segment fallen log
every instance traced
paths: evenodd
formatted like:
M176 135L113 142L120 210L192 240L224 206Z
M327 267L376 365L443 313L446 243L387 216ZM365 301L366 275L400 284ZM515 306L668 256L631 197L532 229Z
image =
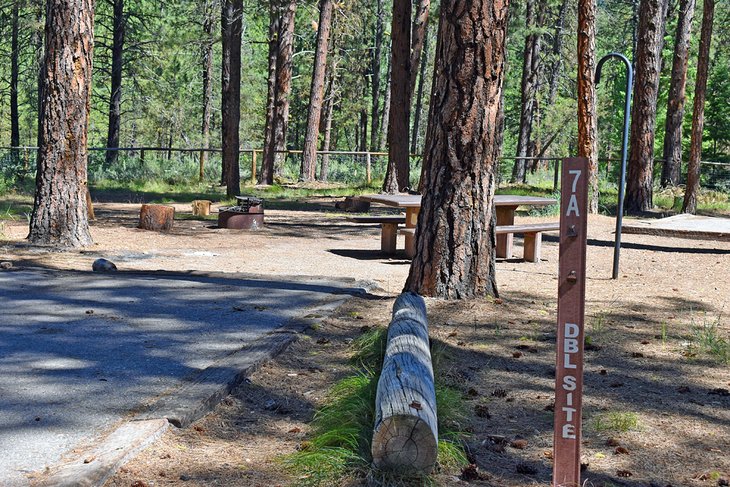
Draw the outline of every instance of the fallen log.
M434 379L429 344L425 302L419 295L412 293L403 293L396 300L393 310L393 317L389 327L385 357L376 395L376 416L372 444L373 464L380 469L405 473L428 474L433 470L437 459L438 434Z
M154 204L143 204L140 209L139 228L147 230L162 231L170 230L173 226L175 209L171 206Z

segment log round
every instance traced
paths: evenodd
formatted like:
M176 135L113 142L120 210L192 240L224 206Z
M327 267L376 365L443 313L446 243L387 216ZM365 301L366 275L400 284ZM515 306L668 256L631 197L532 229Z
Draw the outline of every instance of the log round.
M429 344L425 302L418 294L404 293L399 296L394 305L392 322L389 327L385 357L376 395L376 417L372 443L373 462L377 468L405 473L430 474L434 467L437 459L438 434L434 379Z
M213 203L209 200L194 200L192 203L192 212L194 216L206 216L210 215L211 203Z
M145 204L141 206L139 221L139 228L148 230L163 231L170 230L173 225L175 211L173 206L151 204Z

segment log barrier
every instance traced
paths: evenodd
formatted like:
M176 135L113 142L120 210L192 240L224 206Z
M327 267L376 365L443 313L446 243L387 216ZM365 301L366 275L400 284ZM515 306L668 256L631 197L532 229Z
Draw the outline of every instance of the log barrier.
M400 295L394 304L392 320L389 327L385 357L376 393L376 416L372 444L372 454L375 468L408 474L430 474L437 460L438 433L434 378L429 343L425 302L419 295L407 292Z

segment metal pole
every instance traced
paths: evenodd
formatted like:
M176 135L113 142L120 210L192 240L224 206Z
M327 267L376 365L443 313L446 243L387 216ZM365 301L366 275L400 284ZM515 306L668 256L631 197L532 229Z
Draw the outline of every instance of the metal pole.
M624 115L624 124L621 157L621 167L619 185L618 205L617 212L612 279L618 279L621 239L622 221L624 210L625 185L627 157L628 137L630 116L631 96L631 92L633 84L633 70L630 62L624 55L617 53L610 53L601 58L598 63L596 71L595 83L597 87L600 80L601 70L604 63L609 59L613 57L621 60L625 65L627 70Z

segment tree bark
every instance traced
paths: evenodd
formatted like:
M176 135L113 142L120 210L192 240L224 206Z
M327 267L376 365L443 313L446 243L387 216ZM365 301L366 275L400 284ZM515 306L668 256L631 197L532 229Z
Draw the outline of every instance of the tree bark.
M589 160L589 211L597 214L599 197L598 180L596 92L594 79L596 66L595 47L596 21L596 5L595 0L580 0L578 8L578 78L577 82L578 98L578 156L585 157Z
M555 26L555 30L553 34L553 44L552 48L554 60L550 72L549 90L548 99L548 107L552 106L555 102L557 96L562 62L563 33L569 0L563 0L561 4Z
M38 140L38 156L35 200L28 239L35 244L45 244L66 247L76 247L90 245L92 240L89 230L86 199L87 187L87 139L90 104L92 64L94 4L93 0L47 0L45 31L45 57L42 73L42 93Z
M259 174L259 182L263 184L273 184L275 169L274 167L275 157L272 153L275 121L274 123L274 113L276 101L276 73L281 15L279 4L272 0L270 3L270 14L268 46L268 61L267 94L266 116L261 170Z
M202 65L203 103L201 131L202 144L204 149L210 148L210 125L212 108L213 54L214 7L213 0L204 0L204 20L203 22L204 38L202 46ZM204 150L200 154L200 178L202 182L204 176L203 171L208 161L208 152Z
M11 24L11 66L10 89L10 118L11 126L10 143L11 147L18 147L20 143L18 93L19 67L19 45L18 41L19 25L19 1L12 1ZM14 160L18 160L18 152L13 150L12 155Z
M272 2L271 8L269 56L270 69L269 74L269 102L271 106L267 106L267 121L262 169L260 177L260 181L265 184L273 184L273 178L275 174L280 172L286 156L285 152L288 129L290 103L289 98L291 90L294 25L296 9L296 0L291 0L283 3Z
M410 80L411 46L410 36L411 32L411 1L395 1L393 5L393 15L391 29L391 61L390 104L388 130L388 164L382 192L391 194L401 191L406 191L409 185L409 174L408 131L410 119Z
M679 182L682 158L682 124L684 116L685 102L685 92L687 76L688 56L691 35L691 27L695 6L695 0L680 0L677 28L675 38L675 44L670 86L667 105L667 111L663 152L664 161L661 178L662 187L676 186Z
M630 137L631 150L628 164L628 168L625 209L630 213L640 213L650 210L653 206L653 152L656 122L656 112L664 28L668 4L668 0L642 0L639 9L639 27L638 25L635 78Z
M385 152L387 145L387 136L389 129L390 112L391 102L391 67L390 56L388 56L388 64L386 82L385 97L383 105L382 121L379 136L379 152Z
M119 148L121 118L122 77L125 30L124 7L124 0L112 0L113 6L113 32L112 55L111 78L111 92L109 106L107 141L107 148ZM115 164L118 159L118 150L107 150L106 153L105 161L108 166Z
M320 0L320 13L317 34L317 40L310 93L310 98L300 174L300 180L305 181L311 181L315 180L316 162L316 154L323 98L325 73L326 69L328 45L331 27L333 0Z
M424 295L445 298L462 298L497 294L495 275L495 217L493 206L495 183L495 170L502 143L502 125L500 103L505 64L505 43L508 2L489 0L456 0L442 4L434 73L434 80L424 158L424 193L416 231L416 254L413 259L405 289Z
M329 151L330 147L332 130L332 121L334 109L336 88L335 84L336 70L336 63L333 63L329 83L327 100L326 98L324 133L322 145L322 151ZM321 163L319 176L319 180L326 182L328 179L329 161L330 157L329 154L322 154Z
M521 83L521 101L520 122L515 163L513 167L511 182L525 182L527 162L525 159L528 155L532 130L537 80L539 70L540 36L535 29L542 23L538 20L539 15L536 10L537 6L535 0L527 0L526 4L525 25L527 33L525 40L523 55L523 65Z
M240 104L242 12L242 0L224 0L221 7L222 46L222 87L221 91L222 105L222 150L223 168L225 175L226 193L229 198L240 194L239 143Z
M687 182L682 212L695 214L697 207L697 201L700 185L700 166L702 151L702 139L704 124L704 110L709 64L709 58L714 16L715 0L703 0L703 13L695 90L693 112L693 119L690 148L690 156L688 166Z
M420 65L423 55L428 26L428 20L430 8L430 0L419 0L418 7L412 26L411 39L411 54L410 71L409 100L415 92L417 77L419 73Z
M419 131L420 129L421 113L423 105L423 99L426 70L426 62L420 62L420 71L417 85L416 100L414 108L414 117L410 143L411 143L410 149L411 153L416 154L418 151ZM425 37L422 57L426 60L428 59L429 44L428 39L428 29L423 36Z
M378 142L380 123L380 108L379 104L380 98L380 77L383 35L383 0L377 0L375 25L374 48L373 56L371 61L372 81L371 87L372 91L371 122L371 128L370 147L372 151L378 150Z

